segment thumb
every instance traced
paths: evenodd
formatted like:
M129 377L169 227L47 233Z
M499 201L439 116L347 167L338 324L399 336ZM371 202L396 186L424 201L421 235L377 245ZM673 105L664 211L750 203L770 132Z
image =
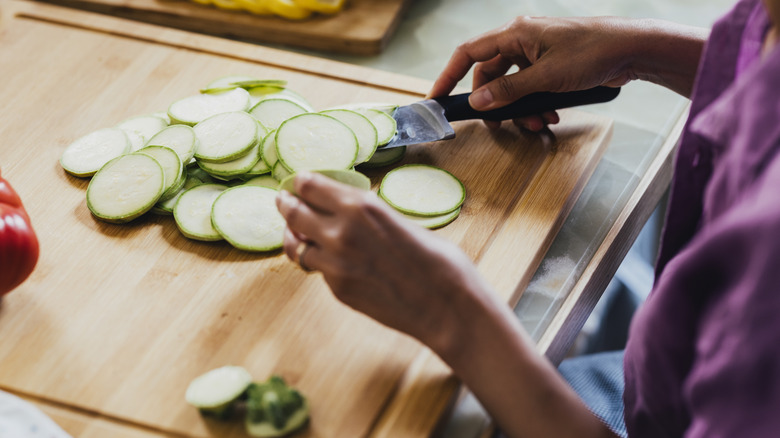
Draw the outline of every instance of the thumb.
M540 69L534 66L530 66L510 75L504 75L485 84L472 92L469 98L469 103L473 109L481 111L489 110L502 107L515 101L526 95L537 92L544 91L555 91L550 89L549 83L549 79L543 75Z

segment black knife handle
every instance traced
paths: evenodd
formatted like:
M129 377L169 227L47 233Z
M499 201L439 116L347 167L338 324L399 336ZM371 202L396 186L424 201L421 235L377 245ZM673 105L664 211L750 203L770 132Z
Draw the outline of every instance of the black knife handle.
M615 98L620 93L620 88L599 86L594 88L578 91L558 93L542 92L527 95L508 105L497 109L486 111L477 111L470 106L468 100L470 93L434 98L445 110L445 116L449 122L473 119L480 119L498 121L511 119L569 107L606 102Z

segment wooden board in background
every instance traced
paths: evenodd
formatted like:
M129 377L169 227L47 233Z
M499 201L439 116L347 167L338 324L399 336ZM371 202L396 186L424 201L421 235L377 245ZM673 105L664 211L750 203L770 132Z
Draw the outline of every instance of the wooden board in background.
M41 242L41 259L30 279L0 302L0 388L89 414L96 420L135 425L146 431L197 437L244 437L242 425L227 425L201 418L182 398L189 380L207 370L226 364L243 365L259 380L275 372L310 396L313 420L302 437L429 436L456 388L456 379L430 352L412 339L380 325L335 301L319 274L306 274L279 252L257 255L236 250L224 242L208 243L184 239L170 217L149 215L124 226L95 221L85 206L86 180L68 176L57 163L63 149L77 137L136 115L164 110L172 101L192 94L217 76L236 74L283 79L320 109L339 104L375 101L408 103L422 98L430 82L251 45L38 3L11 1L0 6L0 48L4 85L0 92L0 168L23 198ZM602 153L611 132L611 120L578 111L564 111L552 137L520 134L513 130L490 132L478 121L457 123L455 140L412 147L403 163L430 163L451 171L463 181L469 193L460 218L437 233L458 243L508 302L517 300ZM370 173L375 186L386 170Z
M298 21L269 16L259 16L240 11L229 11L194 3L188 0L40 0L52 3L105 14L202 33L253 42L278 44L322 51L366 56L379 54L385 47L397 28L411 0L349 0L342 12L330 16L318 14L309 19Z

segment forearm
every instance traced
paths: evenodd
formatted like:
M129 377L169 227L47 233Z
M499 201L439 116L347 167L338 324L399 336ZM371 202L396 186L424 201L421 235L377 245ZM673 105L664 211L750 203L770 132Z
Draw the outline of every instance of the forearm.
M672 90L686 97L690 97L703 48L709 33L708 29L681 25L660 20L644 19L634 21L636 30L631 42L632 53L629 57L628 67L630 74L636 78L656 83Z
M442 345L438 353L451 367L468 388L473 392L504 432L511 437L535 437L544 436L567 437L614 437L611 431L596 417L592 414L549 362L537 352L533 343L521 327L516 317L509 308L483 295L474 297L468 306L470 315L461 323L449 345Z

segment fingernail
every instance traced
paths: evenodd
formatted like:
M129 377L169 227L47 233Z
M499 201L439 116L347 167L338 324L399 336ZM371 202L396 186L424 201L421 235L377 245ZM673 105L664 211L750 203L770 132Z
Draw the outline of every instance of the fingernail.
M482 88L472 93L469 98L469 102L473 109L478 109L483 108L488 106L493 103L493 98L492 94L488 88Z
M289 207L294 200L294 196L287 190L283 190L278 193L277 198L277 207L285 206Z

